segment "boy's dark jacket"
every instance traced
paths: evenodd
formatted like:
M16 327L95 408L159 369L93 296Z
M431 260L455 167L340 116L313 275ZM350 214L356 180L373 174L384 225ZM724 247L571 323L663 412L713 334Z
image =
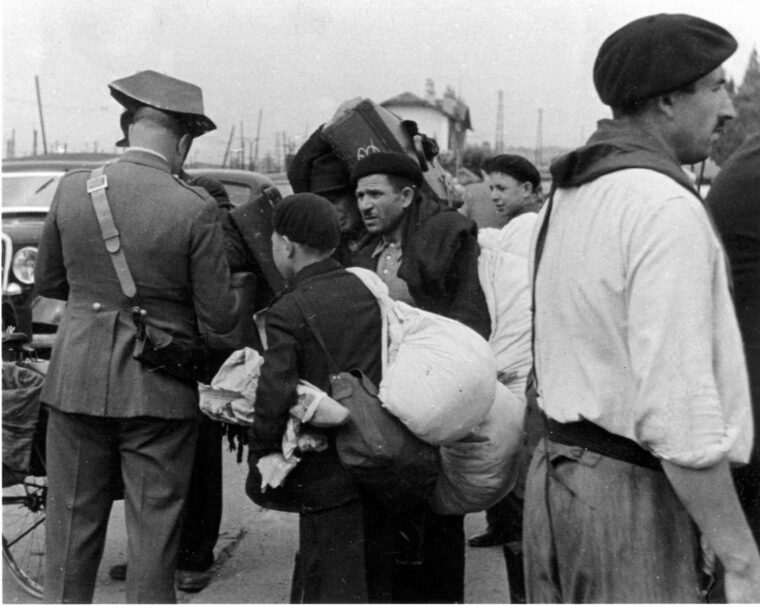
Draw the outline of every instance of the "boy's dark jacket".
M359 493L349 473L341 466L335 446L336 429L327 430L329 447L324 453L306 453L279 489L260 490L261 478L255 464L261 456L280 451L289 409L296 401L295 387L300 377L329 393L329 368L326 358L290 292L296 289L302 294L321 332L327 348L340 370L360 369L378 386L381 378L381 317L377 301L359 279L348 272L335 260L327 259L303 268L295 277L289 289L275 301L267 313L266 330L268 345L257 391L254 422L250 434L250 470L246 485L247 494L259 505L285 511L314 511L339 505L357 497Z

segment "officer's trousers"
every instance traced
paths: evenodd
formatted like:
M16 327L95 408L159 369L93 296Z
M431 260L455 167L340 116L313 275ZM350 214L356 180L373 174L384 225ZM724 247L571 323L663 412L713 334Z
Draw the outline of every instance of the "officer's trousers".
M127 536L127 557L126 602L131 603L170 603L176 601L174 582L182 510L189 483L197 435L197 420L169 420L147 417L120 419L65 413L50 408L47 436L48 496L46 514L46 556L44 601L50 603L92 603L98 568L102 557L107 526L114 495L121 473L124 483Z

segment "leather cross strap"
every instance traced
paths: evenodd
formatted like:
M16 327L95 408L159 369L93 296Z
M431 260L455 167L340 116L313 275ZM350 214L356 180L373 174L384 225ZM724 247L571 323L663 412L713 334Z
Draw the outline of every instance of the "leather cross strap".
M101 166L92 171L87 183L87 192L91 197L106 248L109 253L122 290L127 298L134 298L136 294L136 286L126 261L119 234L114 222L106 192L108 185L107 177L105 173L105 166Z

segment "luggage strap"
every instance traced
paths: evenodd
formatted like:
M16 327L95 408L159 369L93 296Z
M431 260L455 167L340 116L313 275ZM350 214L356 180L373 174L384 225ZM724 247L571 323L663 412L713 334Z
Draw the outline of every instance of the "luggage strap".
M134 298L137 292L135 283L126 261L120 238L119 232L115 225L111 211L106 191L108 183L104 165L93 170L87 182L87 192L91 197L106 249L109 253L123 293L130 299Z

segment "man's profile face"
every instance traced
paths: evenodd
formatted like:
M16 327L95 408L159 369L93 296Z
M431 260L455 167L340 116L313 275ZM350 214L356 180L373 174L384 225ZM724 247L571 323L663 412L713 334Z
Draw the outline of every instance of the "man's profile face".
M353 192L349 190L342 190L334 192L329 192L321 195L331 202L336 210L338 215L341 234L352 233L361 223L362 219Z
M518 212L527 204L532 200L532 185L528 182L520 182L510 175L500 172L490 172L488 175L488 182L491 194L491 200L502 215L512 215Z
M679 91L673 94L674 118L676 125L676 133L674 137L674 145L677 158L683 164L690 164L700 162L708 157L713 146L720 136L725 124L736 115L725 85L726 84L724 68L720 67L696 82L694 92Z
M372 234L389 234L399 225L405 209L411 202L412 197L404 194L409 188L396 191L387 175L375 174L362 177L357 181L356 197L361 217L368 232Z

